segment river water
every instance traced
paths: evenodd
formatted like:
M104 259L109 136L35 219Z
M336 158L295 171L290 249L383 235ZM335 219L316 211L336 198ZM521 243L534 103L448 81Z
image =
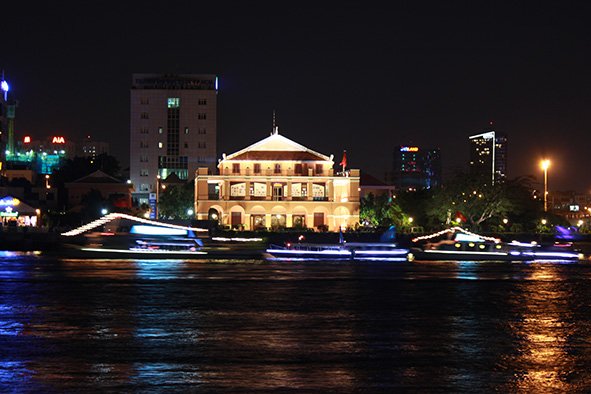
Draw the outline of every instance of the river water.
M422 262L402 263L367 262L359 263L327 262L201 261L84 261L48 259L33 254L3 253L0 268L0 392L263 392L267 391L352 392L441 392L589 392L591 388L591 263Z

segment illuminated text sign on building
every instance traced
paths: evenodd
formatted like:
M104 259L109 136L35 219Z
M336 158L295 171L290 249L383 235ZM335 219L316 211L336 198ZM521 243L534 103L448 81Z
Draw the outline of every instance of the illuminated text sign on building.
M1 199L0 200L0 206L16 206L20 204L20 200L16 198L10 197L5 197Z
M31 137L29 136L25 136L23 139L23 143L30 143L31 141Z
M52 143L57 144L65 144L65 138L62 136L54 136L52 140Z
M401 153L402 152L418 152L419 150L419 148L418 147L414 147L404 146L400 148Z

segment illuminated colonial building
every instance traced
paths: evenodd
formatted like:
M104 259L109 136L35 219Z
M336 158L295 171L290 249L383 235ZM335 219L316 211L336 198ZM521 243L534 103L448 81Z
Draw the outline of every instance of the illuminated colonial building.
M207 168L199 168L196 174L195 187L195 209L197 220L215 220L224 225L247 229L292 227L325 228L332 231L354 225L359 222L359 170L349 170L337 175L333 171L333 156L328 157L305 147L279 134L276 128L274 132L268 137L244 149L230 155L224 155L218 164L218 175L209 175Z
M492 183L501 181L505 179L507 175L507 136L494 131L491 131L475 135L469 137L470 141L470 173L482 175L491 179Z
M217 117L217 77L213 75L179 75L133 74L131 92L130 136L130 178L135 188L134 196L140 204L148 202L149 193L156 193L157 178L165 179L173 173L181 180L188 180L199 167L207 167L214 171L217 155L216 151Z

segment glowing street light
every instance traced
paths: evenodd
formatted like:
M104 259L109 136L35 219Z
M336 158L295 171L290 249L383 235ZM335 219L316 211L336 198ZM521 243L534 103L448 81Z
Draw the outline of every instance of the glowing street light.
M543 159L540 164L542 169L544 172L544 211L547 212L547 207L548 187L548 167L549 169L551 162L547 159Z

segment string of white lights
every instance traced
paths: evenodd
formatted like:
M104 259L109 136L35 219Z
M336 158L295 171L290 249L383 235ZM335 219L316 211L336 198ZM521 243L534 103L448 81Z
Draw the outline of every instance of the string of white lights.
M431 239L443 235L447 233L454 233L458 231L468 235L476 236L488 241L491 241L497 243L501 241L497 238L484 236L471 232L460 227L455 226L445 230L443 230L433 234L417 237L411 240L414 242Z
M160 222L138 217L122 213L110 213L96 220L69 231L61 234L63 236L75 236L98 227L116 219L126 219L137 222L157 226L169 228L178 229L196 232L207 232L207 229L189 227Z

